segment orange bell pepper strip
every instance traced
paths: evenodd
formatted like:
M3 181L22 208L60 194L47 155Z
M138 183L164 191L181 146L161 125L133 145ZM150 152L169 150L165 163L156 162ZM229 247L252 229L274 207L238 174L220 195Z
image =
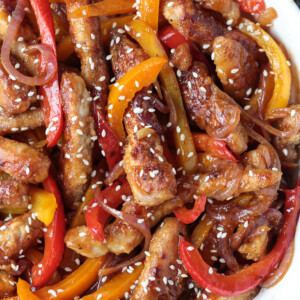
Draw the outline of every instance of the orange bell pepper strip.
M159 8L160 0L140 0L139 7L140 19L146 23L148 25L157 33L158 31L159 10Z
M178 118L177 119L177 125L176 130L173 130L173 136L179 160L179 165L182 166L186 173L195 173L197 166L197 159L196 152L189 126L184 107L178 82L173 69L167 64L165 64L160 73L160 79L163 85L168 92L174 104ZM150 57L161 57L168 58L166 52L158 39L153 29L142 21L138 20L134 20L128 24L130 29L128 33L131 37L136 40Z
M41 298L36 295L32 292L30 288L30 284L20 278L19 279L17 285L17 293L20 299L21 300L41 300Z
M254 23L247 19L243 18L240 23L238 27L241 32L250 37L254 39L257 43L265 52L267 56L272 67L272 71L274 72L274 89L272 97L269 102L266 109L266 117L271 114L273 110L280 108L286 107L288 104L290 96L291 84L291 74L290 69L288 65L287 60L283 52L278 45L271 36L267 33L258 25Z
M191 243L198 249L201 245L210 231L214 224L214 220L210 219L206 214L199 222L198 224L193 231L191 237Z
M140 63L130 70L123 76L113 85L111 87L108 99L108 104L107 108L108 116L108 120L117 136L124 143L126 136L122 122L124 113L129 103L132 99L134 97L135 93L139 91L144 87L148 86L153 83L156 79L163 66L167 63L167 59L160 57L154 57Z
M195 146L197 151L204 151L209 153L213 156L218 158L230 160L237 162L237 160L230 150L226 147L226 142L215 139L204 133L192 133Z
M99 300L97 299L106 300L114 300L123 298L126 292L131 290L130 289L130 288L139 277L143 269L143 265L138 265L140 266L135 267L134 271L131 273L124 272L117 275L110 280L94 293L86 296L81 299L82 300Z
M35 292L35 294L42 299L52 299L59 300L72 299L86 291L93 283L97 278L99 269L103 266L106 260L107 256L104 256L99 258L89 258L76 270L68 276L61 281L53 285L47 286L40 289ZM55 292L49 293L50 290Z
M108 47L109 45L109 35L111 28L124 28L125 25L129 23L133 19L135 15L133 14L134 15L124 16L120 17L110 18L107 20L105 20L101 21L101 40L105 47Z
M32 208L32 212L36 214L37 218L47 226L52 222L57 207L58 207L55 196L51 193L39 188L34 187L30 187L29 194L31 198Z
M74 49L71 36L69 35L68 35L61 40L57 46L57 56L59 61L63 62L65 61L73 54L74 50Z
M136 11L136 9L134 5L135 4L135 0L106 0L92 4L87 5L80 7L72 12L70 15L70 18L78 18L98 16L107 16L121 14L126 14L131 13Z

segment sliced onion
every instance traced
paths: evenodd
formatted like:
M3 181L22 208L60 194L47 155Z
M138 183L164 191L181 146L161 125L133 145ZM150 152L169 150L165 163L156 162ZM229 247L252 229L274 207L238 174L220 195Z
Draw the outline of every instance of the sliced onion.
M106 211L115 217L132 226L139 230L144 236L145 238L144 245L142 250L139 254L132 258L116 266L102 269L99 271L99 275L108 275L117 272L121 271L124 267L127 267L135 263L144 259L145 257L145 253L149 248L151 237L151 232L149 228L145 223L146 222L139 223L137 218L131 215L122 212L112 208L102 202L99 202L99 205Z
M109 186L111 184L120 177L124 175L125 175L125 171L123 167L122 161L118 162L109 173L104 182L105 184L105 185Z
M57 70L57 62L56 57L52 49L48 46L43 44L37 45L32 45L28 47L25 51L31 53L34 51L40 52L41 56L41 71L39 75L33 77L27 76L21 73L15 69L10 60L10 50L18 32L21 23L25 15L25 9L29 7L27 0L18 0L16 8L13 13L11 21L7 29L4 39L1 51L1 61L3 66L8 73L19 82L27 85L34 86L39 86L44 84L51 80L55 74Z
M174 131L177 125L177 114L175 106L171 97L168 92L165 88L162 88L163 93L166 101L168 105L170 113L170 117L169 120L170 126L168 126L168 129L172 131L173 129Z

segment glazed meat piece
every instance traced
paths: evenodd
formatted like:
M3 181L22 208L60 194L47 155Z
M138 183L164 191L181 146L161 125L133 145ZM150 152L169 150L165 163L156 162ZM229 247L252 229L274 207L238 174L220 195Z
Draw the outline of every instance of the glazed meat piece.
M235 99L238 100L242 100L246 97L249 97L257 85L259 74L259 65L251 53L246 50L241 43L235 40L220 36L215 39L213 45L214 57L214 61L219 79L220 79L225 92Z
M16 179L23 182L28 183L36 184L41 182L45 180L48 176L48 172L50 165L50 161L48 157L43 154L33 147L23 143L17 142L0 136L0 169L7 173Z
M114 73L117 81L121 77L127 72L135 66L140 63L149 58L149 57L140 46L128 39L129 38L125 35L121 29L116 29L111 32L111 39L110 48L110 52L112 56L111 60L112 62L112 68Z
M192 57L190 51L190 49L188 43L183 43L173 50L175 51L173 52L171 51L170 57L170 61L174 66L176 68L182 71L187 71L192 64Z
M129 202L125 202L122 207L122 212L127 213L134 216L138 219L144 219L146 224L151 228L158 224L162 218L169 215L176 209L194 200L193 196L196 188L196 182L189 177L186 177L179 179L177 195L171 200L169 200L157 206L147 208L139 205L131 198ZM109 250L110 251L116 254L129 253L143 241L143 236L137 229L126 223L116 219L112 224L110 224L105 228L106 238L106 243Z
M260 290L260 287L256 287L256 288L242 294L238 296L226 297L220 296L215 294L209 293L206 294L209 299L214 300L252 300L256 297Z
M30 199L28 194L29 188L29 186L23 183L10 178L6 179L0 179L0 209L3 208L27 208L30 202Z
M246 153L241 157L241 161L244 166L246 166L259 169L266 169L270 168L271 164L271 158L270 153L267 146L263 145L259 145L255 150L250 151Z
M65 242L67 247L78 253L83 256L91 258L98 257L105 255L108 251L108 250L105 244L94 239L91 234L89 230L86 226L78 226L67 231L67 232L64 239Z
M28 212L16 217L5 223L1 226L0 235L1 244L0 251L0 263L5 264L10 263L10 260L18 257L22 248L24 252L28 247L35 245L37 239L43 237L43 225L30 211Z
M35 109L30 109L23 113L17 114L18 115L8 117L8 116L0 114L0 135L5 135L9 133L14 133L20 131L26 131L29 129L34 129L43 125L44 125L44 121L43 112L41 108L37 108Z
M143 206L156 206L174 197L176 192L176 181L175 176L172 170L172 166L167 161L164 155L159 135L152 129L145 128L135 133L131 134L127 145L125 148L125 153L123 161L125 171L127 175L127 179L129 183L134 196L134 200L139 204Z
M102 47L100 33L100 24L97 17L85 18L69 19L70 29L75 51L81 62L81 73L89 89L96 89L98 97L100 97L99 101L103 107L106 105L107 100L109 76L107 66ZM70 0L66 1L67 13L69 14L77 8L81 6L90 4L94 1L88 0L79 0L73 1Z
M228 102L226 98L213 82L212 78L208 75L207 70L203 63L195 64L186 72L182 72L182 76L178 77L186 109L192 120L194 120L201 130L205 130L211 136L215 138L223 139L235 154L242 154L247 148L248 139L241 124L239 124L240 114L238 107Z
M70 205L71 203L80 201L85 191L92 169L92 149L93 143L91 139L95 135L94 126L94 122L91 110L91 98L83 79L74 73L65 73L62 75L61 86L61 91L63 102L63 109L65 118L65 122L63 132L63 141L61 162L62 182L63 190L66 202Z
M36 89L34 87L23 84L12 79L3 67L0 62L0 113L3 112L8 115L12 115L17 114L24 112L29 108L31 104L37 101ZM13 65L17 64L16 60L11 58ZM22 69L21 72L25 72Z
M3 270L0 270L0 298L3 299L4 299L8 297L13 296L13 292L16 290L16 286L17 282L15 280L14 276Z
M147 256L144 264L144 268L141 274L137 285L130 299L135 300L141 299L145 300L166 299L178 299L183 289L183 279L179 271L181 267L178 263L179 255L179 249L178 249L180 233L185 231L184 225L175 218L166 218L155 232L151 241L149 249L149 256ZM173 282L175 284L169 285L164 282L164 278Z

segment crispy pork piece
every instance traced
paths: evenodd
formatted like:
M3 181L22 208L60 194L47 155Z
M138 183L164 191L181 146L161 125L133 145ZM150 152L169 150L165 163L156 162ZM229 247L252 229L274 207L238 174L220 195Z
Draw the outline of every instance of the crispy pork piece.
M8 297L13 296L14 291L15 293L17 283L14 277L14 276L3 270L0 270L0 298L3 299L7 298Z
M179 78L179 81L186 109L191 119L195 121L199 128L206 131L211 137L222 139L226 142L231 150L236 154L242 154L247 148L248 138L241 124L239 124L240 116L240 112L238 107L228 102L227 98L223 94L217 87L210 76L208 76L207 70L205 64L199 63L194 65L186 72L182 72L182 74Z
M48 157L43 154L33 147L23 143L17 142L0 136L0 170L2 170L10 175L14 178L25 183L29 183L36 184L41 182L45 180L48 176L48 171L51 163Z
M0 208L27 208L30 202L30 198L28 194L29 188L29 186L21 182L15 180L11 178L7 178L9 179L0 179Z
M180 275L183 273L179 272L182 266L178 264L179 254L179 249L178 249L180 233L185 231L184 225L175 218L166 218L161 225L155 232L151 241L149 249L149 256L147 256L144 264L144 268L141 274L137 285L130 299L135 300L141 299L145 300L166 299L178 299L183 289L183 279ZM164 278L175 283L171 285L164 282Z
M10 263L10 260L19 257L21 248L24 252L27 248L35 244L37 239L43 237L43 224L29 211L6 222L1 226L0 235L1 244L0 251L0 263L4 264Z
M174 66L176 68L182 71L187 71L190 67L192 64L192 57L190 51L190 49L188 43L183 43L173 50L175 51L170 53L170 61Z
M143 206L156 206L174 197L176 193L176 185L177 187L175 176L172 170L172 166L167 161L164 155L159 135L152 129L145 128L135 133L130 135L128 143L125 149L125 153L123 161L125 171L127 175L127 178L134 196L134 200L139 204Z
M29 108L31 104L37 101L37 96L35 87L29 86L21 83L13 79L9 75L4 68L0 62L0 113L3 113L7 115L13 115L25 112ZM17 65L17 61L15 59L11 58L13 65ZM22 69L21 72L25 72ZM0 127L2 124L0 121Z
M240 101L247 97L249 97L255 89L257 85L259 76L259 65L252 54L244 48L242 44L235 40L221 36L215 39L213 44L214 58L214 62L216 66L216 70L225 92L235 99Z
M69 19L70 29L75 51L81 62L81 73L89 89L96 89L97 93L100 98L99 101L103 107L105 106L107 101L109 77L108 70L101 42L100 31L100 25L98 17L85 18ZM67 14L69 14L80 6L91 4L94 1L88 0L66 0Z
M61 86L61 91L63 102L63 109L65 118L65 122L63 132L63 141L61 162L62 180L62 185L66 203L69 204L80 201L85 191L92 169L92 151L93 143L91 139L95 135L94 126L94 122L91 110L91 98L83 79L74 73L65 73L62 75Z
M267 146L263 145L259 145L255 150L250 151L246 153L241 157L241 161L244 166L246 166L258 169L266 169L270 168L271 164L271 157Z
M41 108L37 108L35 109L30 109L23 113L18 114L13 116L0 115L0 135L5 135L11 133L19 132L22 131L26 131L30 129L34 129L43 125L44 125L44 121L43 112Z
M91 234L89 230L86 226L78 226L76 227L71 229L67 231L67 232L64 239L65 242L67 247L80 254L81 255L91 258L98 257L105 255L108 251L106 245L101 242L94 239Z

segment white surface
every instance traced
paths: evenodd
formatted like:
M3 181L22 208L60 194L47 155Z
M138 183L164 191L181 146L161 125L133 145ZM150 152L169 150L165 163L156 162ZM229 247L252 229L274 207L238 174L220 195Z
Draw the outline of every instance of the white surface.
M274 36L283 43L288 51L292 61L298 66L298 70L300 70L300 11L294 2L290 0L265 0L267 8L271 6L277 10L278 16L271 31L272 35ZM296 233L295 254L292 264L288 272L283 279L275 287L268 289L262 289L259 295L254 300L300 300L300 275L299 271L300 265L300 227L298 224L298 229Z

